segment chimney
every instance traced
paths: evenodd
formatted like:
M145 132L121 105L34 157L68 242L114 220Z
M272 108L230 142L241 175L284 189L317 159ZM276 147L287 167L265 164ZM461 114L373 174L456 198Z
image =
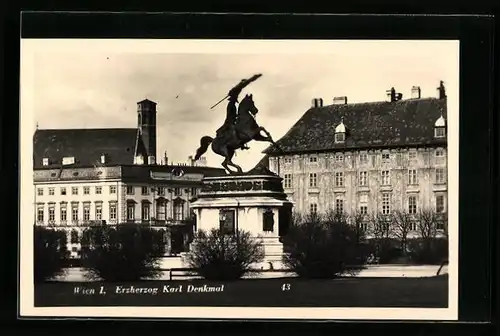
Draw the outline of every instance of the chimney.
M333 100L333 104L347 104L347 96L341 96L337 97L334 97Z
M413 86L411 90L411 98L414 99L420 99L421 97L421 88L418 86Z
M400 100L404 97L403 96L401 93L396 93L396 92L393 86L390 90L386 90L387 97L388 101L393 102Z
M164 157L163 161L164 159L164 164L167 165L168 165L168 160L167 151L165 151L164 153Z
M154 165L156 164L155 160L155 156L148 156L148 165Z
M322 107L323 105L323 99L321 98L314 98L312 101L312 107L314 108L318 107Z
M194 166L194 161L193 156L188 156L188 161L190 166Z
M446 91L444 85L444 83L441 79L439 87L437 89L437 96L439 99L443 99L447 97L446 95Z

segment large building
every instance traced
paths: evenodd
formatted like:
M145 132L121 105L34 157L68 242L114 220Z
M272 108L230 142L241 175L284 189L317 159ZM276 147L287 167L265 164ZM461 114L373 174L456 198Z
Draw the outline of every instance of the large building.
M128 222L138 222L164 231L168 254L176 254L186 249L188 234L192 231L192 213L189 205L200 189L202 178L206 176L216 176L225 174L223 169L207 167L203 158L195 162L189 157L187 163L170 164L165 153L161 160L157 160L156 137L156 103L149 100L143 100L137 104L137 128L103 129L36 129L33 140L33 157L35 200L35 224L64 229L68 232L68 249L73 257L79 257L81 232L90 225L113 225Z
M346 97L333 98L333 104L323 105L323 99L313 99L311 107L278 142L278 146L271 146L264 151L270 169L282 177L285 190L288 196L295 204L295 212L324 212L330 210L364 214L375 213L388 214L398 209L413 215L423 209L432 210L444 217L447 211L447 99L442 81L435 97L422 98L420 87L412 87L412 97L405 99L393 88L387 91L387 101L349 104Z

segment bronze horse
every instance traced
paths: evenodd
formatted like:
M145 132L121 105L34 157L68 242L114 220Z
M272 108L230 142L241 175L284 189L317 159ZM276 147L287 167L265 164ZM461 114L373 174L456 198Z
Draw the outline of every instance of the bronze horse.
M207 151L210 144L213 152L225 158L221 165L230 173L234 175L235 172L229 169L229 166L236 168L238 174L243 172L241 167L231 161L237 149L244 149L245 144L252 140L268 142L276 145L269 132L263 127L258 125L255 119L258 110L254 103L253 98L251 94L247 94L241 101L238 106L238 112L235 122L229 126L226 130L218 132L215 138L208 136L203 136L200 140L200 147L198 148L194 159L197 160ZM266 136L262 135L260 131L265 132Z

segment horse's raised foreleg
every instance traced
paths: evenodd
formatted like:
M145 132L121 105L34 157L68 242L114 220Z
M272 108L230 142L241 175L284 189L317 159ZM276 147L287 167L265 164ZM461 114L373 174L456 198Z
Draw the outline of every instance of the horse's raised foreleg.
M259 132L255 135L253 139L257 141L270 142L280 150L282 149L276 144L271 135L264 127L260 126L259 128ZM267 136L262 135L260 132L264 132L266 135Z

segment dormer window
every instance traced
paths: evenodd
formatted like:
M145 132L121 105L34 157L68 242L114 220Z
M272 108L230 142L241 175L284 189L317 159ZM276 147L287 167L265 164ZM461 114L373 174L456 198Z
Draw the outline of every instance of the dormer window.
M73 157L64 157L62 160L62 164L64 165L68 165L76 163L75 162L75 158Z
M336 127L335 130L335 143L344 143L345 141L346 128L343 122L343 117L341 121Z
M42 162L43 166L48 166L49 164L49 159L47 158L43 158Z
M437 119L434 126L434 134L435 138L442 138L446 137L446 122L443 116L439 116L441 117Z
M134 163L139 165L144 164L144 160L143 156L139 155L140 156L136 156L134 161L136 162Z

